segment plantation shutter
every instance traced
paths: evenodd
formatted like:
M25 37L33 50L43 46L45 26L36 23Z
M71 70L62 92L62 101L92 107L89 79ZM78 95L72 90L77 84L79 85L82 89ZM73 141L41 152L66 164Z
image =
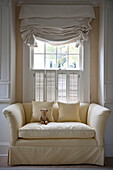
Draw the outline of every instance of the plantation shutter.
M58 101L66 101L66 77L67 77L66 73L58 73Z
M78 99L79 94L78 96L79 91L79 87L78 74L74 73L70 73L69 76L69 81L68 85L69 83L68 96L68 101L77 101Z
M55 101L55 98L56 94L55 96L56 91L55 87L56 89L55 85L56 87L56 83L55 80L56 82L55 76L56 78L55 73L55 71L47 71L46 76L46 96L47 94L46 99L48 101Z
M59 74L59 71L35 71L35 100L38 101L54 101L71 102L78 101L79 99L79 75L77 73L73 73L68 71L60 72Z
M44 72L35 72L35 88L34 92L35 90L35 94L34 97L35 95L35 100L38 101L44 101Z

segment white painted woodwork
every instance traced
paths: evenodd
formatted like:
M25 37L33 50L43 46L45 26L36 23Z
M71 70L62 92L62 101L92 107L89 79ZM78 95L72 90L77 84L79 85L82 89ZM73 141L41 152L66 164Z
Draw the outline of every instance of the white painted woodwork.
M9 139L9 132L8 123L5 117L2 113L2 110L6 107L12 102L14 102L15 88L15 67L16 54L15 56L16 51L15 47L16 47L15 25L15 1L13 0L0 0L0 156L7 156L8 151Z
M19 6L25 4L30 4L28 3L35 4L62 4L60 5L65 4L70 5L68 4L72 5L70 4L74 5L72 4L77 5L91 5L95 7L99 6L100 1L99 3L100 0L99 1L97 0L42 0L44 1L40 0L31 0L33 1L29 0L18 0L17 6L18 5Z
M10 57L9 50L9 11L8 7L2 7L1 14L2 15L1 18L2 22L1 23L1 35L2 33L1 38L1 81L7 80L8 82L9 78L9 55Z
M0 99L9 99L9 84L3 83L1 83L0 86Z
M8 0L4 0L6 1L0 1L0 101L6 102L4 101L9 101L10 97L10 29L9 24L10 20L9 5Z

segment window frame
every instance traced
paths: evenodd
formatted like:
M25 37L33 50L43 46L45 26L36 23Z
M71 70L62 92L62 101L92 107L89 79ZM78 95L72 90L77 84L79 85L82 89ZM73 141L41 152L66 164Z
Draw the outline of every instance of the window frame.
M33 90L34 92L34 87L33 83L34 79L33 73L34 75L34 70L32 70L31 61L31 47L27 46L24 42L23 44L23 102L30 102L34 99L34 95ZM80 73L80 102L86 102L90 103L90 34L88 40L88 41L84 43L83 50L83 70L75 70Z

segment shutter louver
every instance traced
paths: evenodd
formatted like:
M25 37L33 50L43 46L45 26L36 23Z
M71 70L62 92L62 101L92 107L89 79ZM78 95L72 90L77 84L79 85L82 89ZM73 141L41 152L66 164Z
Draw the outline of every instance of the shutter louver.
M78 74L72 73L70 73L69 76L69 86L68 99L70 101L77 101L78 99Z
M35 75L35 100L38 101L44 101L44 73L42 72L36 72Z
M61 101L66 101L66 74L65 73L61 73L59 74L58 75L58 100Z
M47 91L46 89L47 93L46 92L47 96L47 101L55 101L55 95L56 97L55 92L56 92L55 87L55 80L56 82L55 77L55 71L47 71L46 77L46 81L47 85L46 84Z

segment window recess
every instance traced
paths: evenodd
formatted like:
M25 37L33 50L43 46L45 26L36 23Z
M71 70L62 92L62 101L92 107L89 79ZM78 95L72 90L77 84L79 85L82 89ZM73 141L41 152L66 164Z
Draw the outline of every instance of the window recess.
M30 64L34 73L34 100L39 101L56 101L54 102L60 101L71 102L76 101L80 99L79 94L80 89L79 80L82 68L83 68L83 47L81 46L77 47L76 48L75 43L65 44L67 45L54 46L47 43L41 42L43 41L38 41L38 47L32 47L31 50L31 64Z

